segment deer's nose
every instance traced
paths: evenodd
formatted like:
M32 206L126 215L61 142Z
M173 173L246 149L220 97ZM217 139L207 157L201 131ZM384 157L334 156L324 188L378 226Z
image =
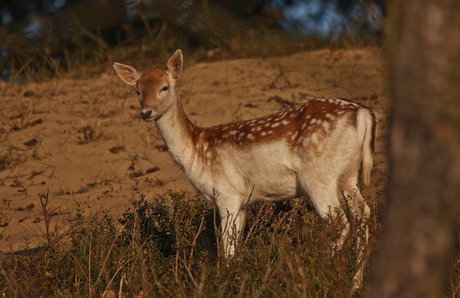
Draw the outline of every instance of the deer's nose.
M152 110L150 109L148 110L144 110L140 111L140 118L144 119L143 120L151 118L152 112Z

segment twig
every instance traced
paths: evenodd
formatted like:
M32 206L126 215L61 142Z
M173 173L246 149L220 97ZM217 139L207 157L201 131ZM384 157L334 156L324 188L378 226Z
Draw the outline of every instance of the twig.
M99 274L96 280L95 284L97 285L102 275L103 270L104 270L110 255L113 248L114 248L115 244L116 241L121 234L122 230L123 230L127 223L125 223L119 230L115 236L115 237L112 243L105 259L101 267L100 273Z
M194 249L195 248L198 236L205 230L205 227L203 227L205 218L203 215L199 228L198 227L198 231L195 235L192 243L192 247L190 255L190 259L194 258L193 257Z

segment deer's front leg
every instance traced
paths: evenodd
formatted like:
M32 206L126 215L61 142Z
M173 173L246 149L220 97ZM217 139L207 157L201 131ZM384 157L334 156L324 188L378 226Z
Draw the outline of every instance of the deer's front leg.
M225 204L221 204L218 206L221 220L221 228L223 247L226 257L231 257L235 254L236 248L242 232L245 218L245 211L241 207L241 205L235 206L229 206Z

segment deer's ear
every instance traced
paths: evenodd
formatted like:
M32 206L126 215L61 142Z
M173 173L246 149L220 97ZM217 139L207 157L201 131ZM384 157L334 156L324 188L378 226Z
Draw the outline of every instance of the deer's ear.
M141 73L131 66L126 65L115 62L113 66L116 72L121 79L125 82L130 85L136 85L136 84L139 79L141 75Z
M177 78L181 72L183 67L183 57L182 52L179 48L170 58L168 61L167 66L170 75L173 79L177 79Z

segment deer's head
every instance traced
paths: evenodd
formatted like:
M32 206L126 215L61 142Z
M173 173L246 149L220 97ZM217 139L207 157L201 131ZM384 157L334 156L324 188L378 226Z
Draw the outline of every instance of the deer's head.
M182 51L179 49L171 56L167 63L167 69L151 69L141 73L131 66L121 64L116 62L113 66L119 77L125 82L130 85L136 86L136 93L141 104L140 113L140 118L146 121L152 121L158 119L170 109L174 105L177 100L175 85L177 79L183 68L183 58Z

